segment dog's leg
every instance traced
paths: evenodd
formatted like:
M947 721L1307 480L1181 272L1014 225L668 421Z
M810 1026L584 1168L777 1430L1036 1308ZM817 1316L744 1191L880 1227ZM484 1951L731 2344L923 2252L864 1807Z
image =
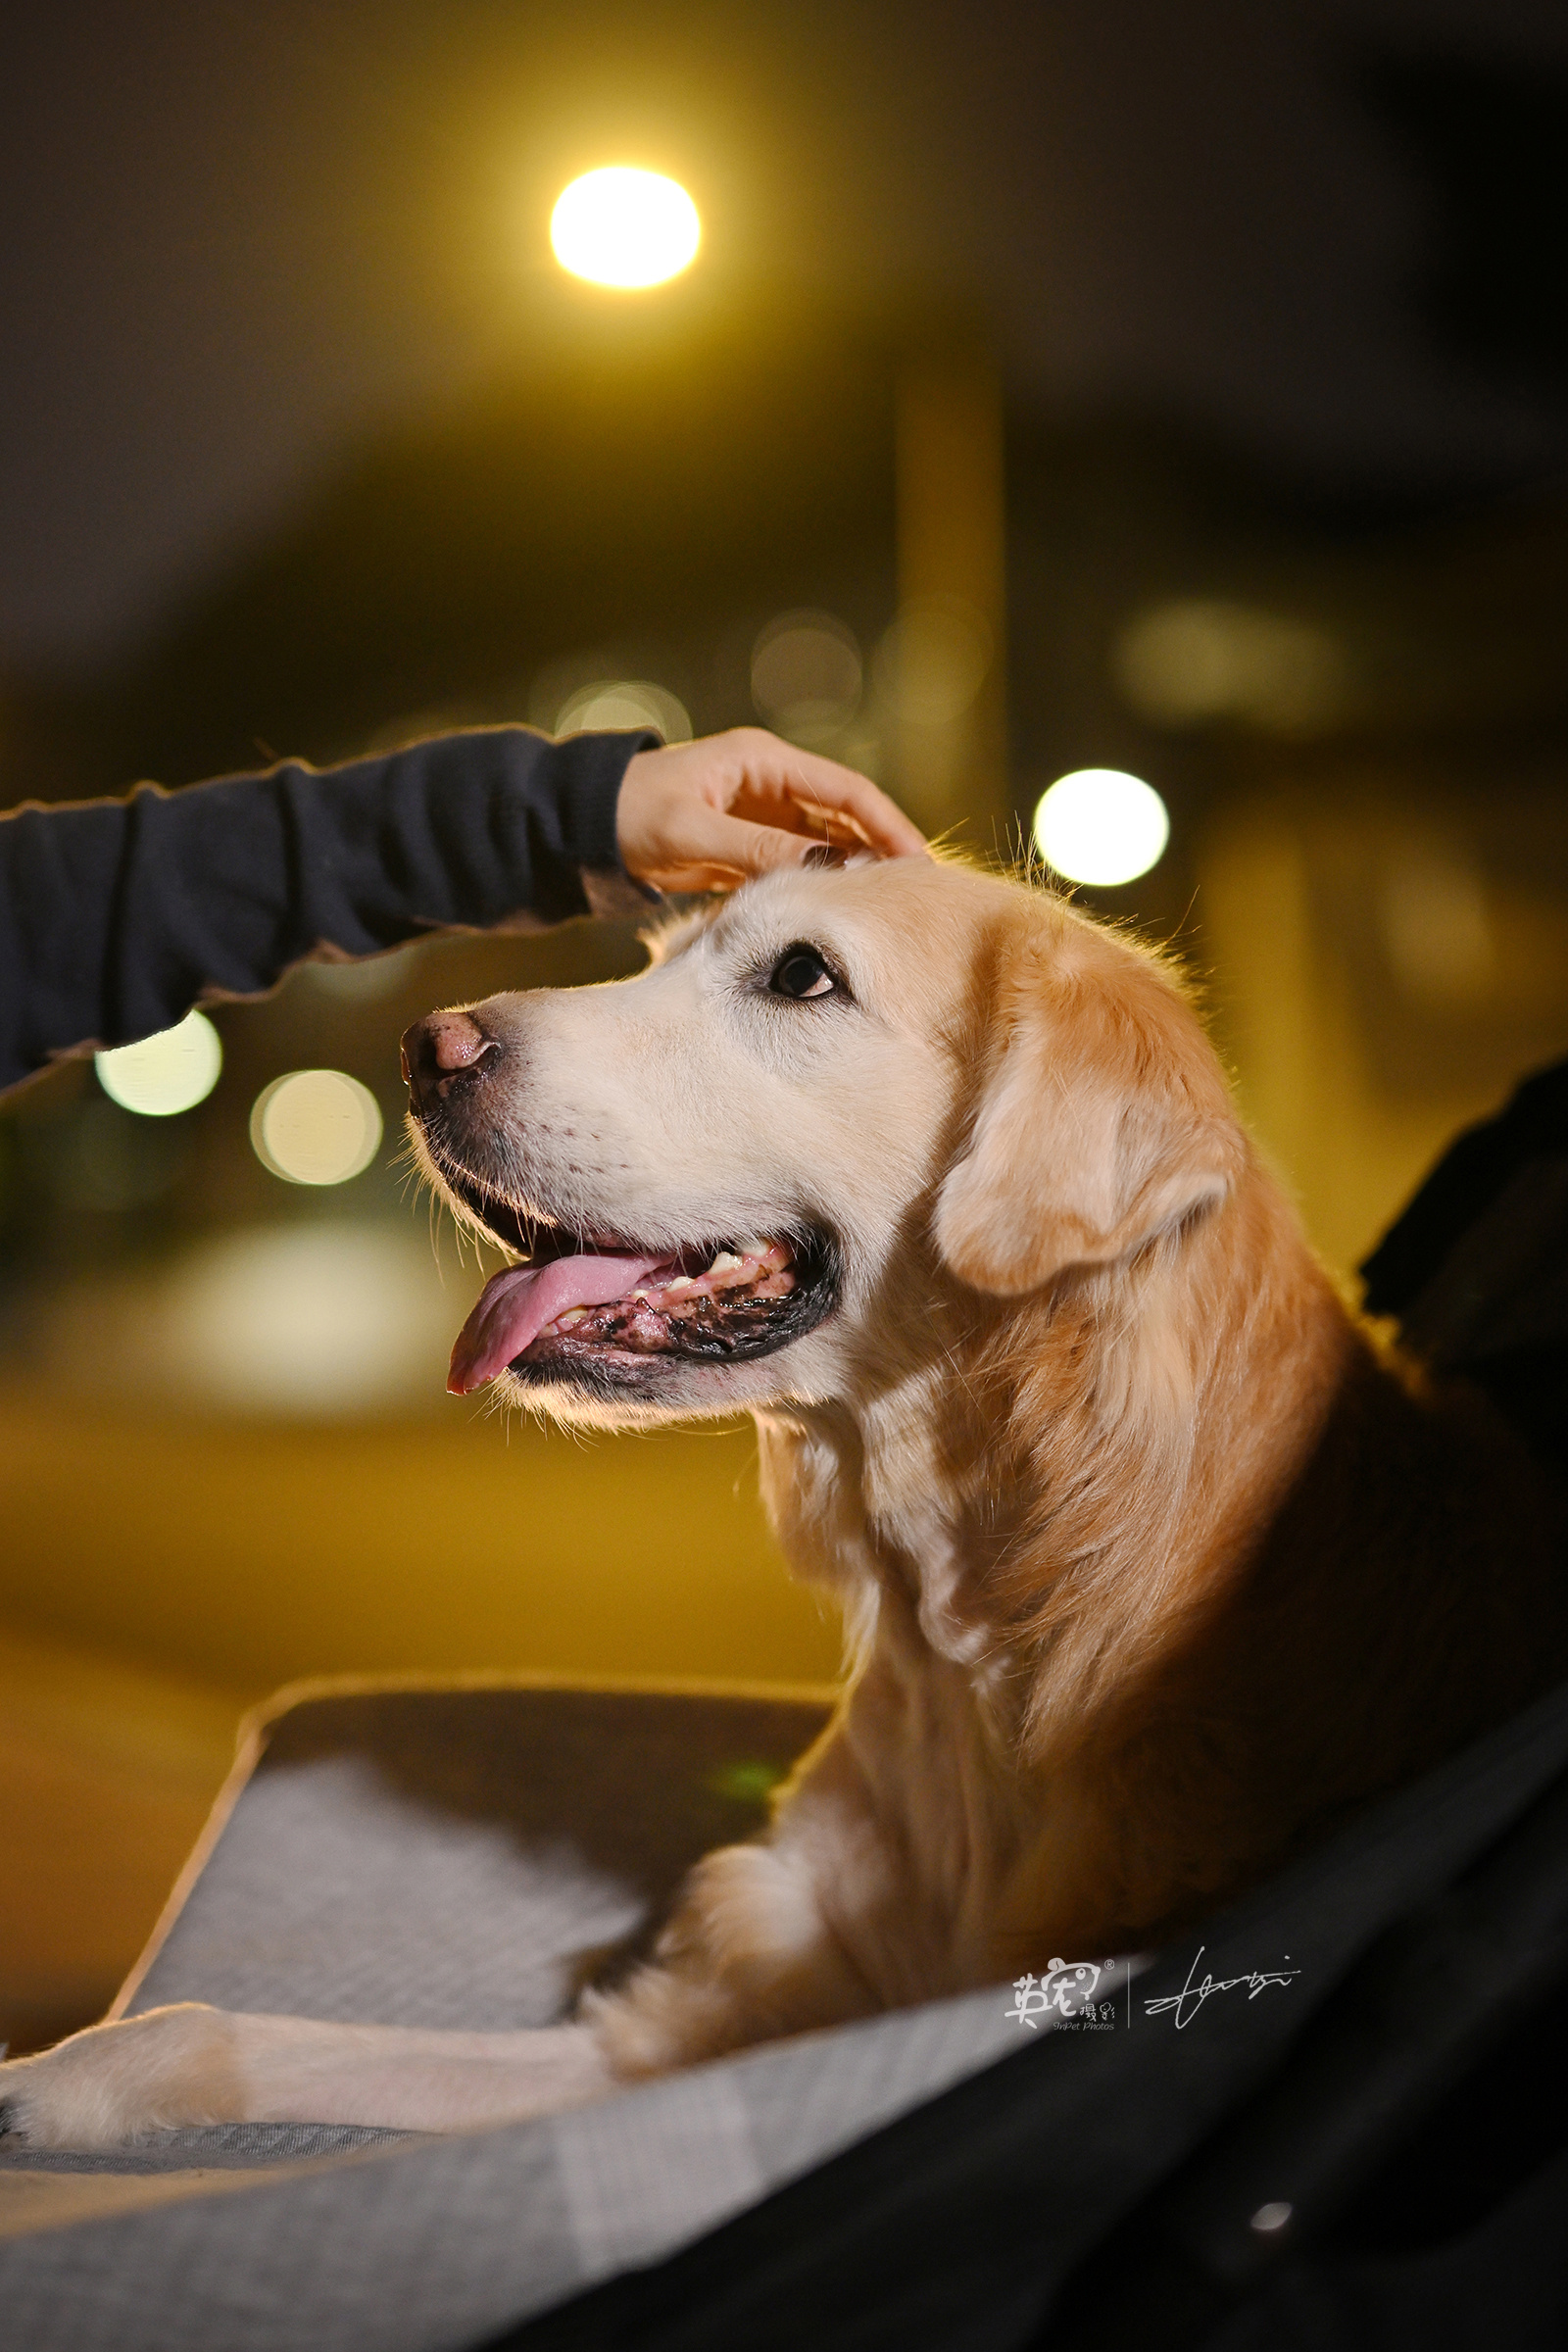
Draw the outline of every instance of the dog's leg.
M793 1830L779 1823L775 1842L722 1849L699 1863L650 1963L613 1993L585 1995L579 2023L529 2032L487 2034L347 2025L184 2004L88 2030L38 2055L0 2065L0 2128L32 2145L85 2149L113 2146L151 2131L224 2122L307 2122L384 2126L429 2132L466 2130L581 2105L626 2083L778 2037L874 2013L885 2004L827 1915L857 1911L856 1878L878 1883L878 1870L845 1864L841 1841L828 1841L839 1865L829 1901L819 1884L822 1863L797 1799Z
M873 2014L885 2005L823 1914L810 1858L799 1850L760 1844L718 1850L698 1863L651 1962L614 1992L585 1994L582 2007L617 2079L632 2080L718 2057L752 2044Z
M85 2031L44 2053L0 2065L0 2128L30 2145L86 2149L114 2146L155 2130L229 2122L307 2122L386 2126L427 2132L466 2130L583 2104L613 2087L612 2076L590 2027L571 2025L529 2032L484 2034L348 2025L223 2011L200 2004L182 2004Z

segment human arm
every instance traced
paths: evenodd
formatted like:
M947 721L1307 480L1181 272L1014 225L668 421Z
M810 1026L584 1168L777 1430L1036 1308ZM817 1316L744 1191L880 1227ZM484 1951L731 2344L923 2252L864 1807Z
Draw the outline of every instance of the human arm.
M549 922L588 910L584 872L620 870L614 820L621 778L632 757L658 742L653 733L578 736L558 744L521 728L497 728L433 739L399 753L318 772L297 761L170 794L147 784L122 801L22 809L0 820L0 1088L15 1083L74 1047L123 1043L171 1025L201 998L255 996L321 948L358 957L446 926L489 926L526 910Z
M125 1043L171 1025L202 998L257 996L313 954L364 956L437 929L491 926L526 913L547 923L590 910L584 875L628 873L657 890L726 889L829 840L897 855L923 850L921 836L866 778L751 727L665 749L652 733L581 735L557 743L523 728L497 727L431 739L401 752L319 772L298 761L172 793L145 784L124 800L22 809L0 818L0 1091L74 1049Z

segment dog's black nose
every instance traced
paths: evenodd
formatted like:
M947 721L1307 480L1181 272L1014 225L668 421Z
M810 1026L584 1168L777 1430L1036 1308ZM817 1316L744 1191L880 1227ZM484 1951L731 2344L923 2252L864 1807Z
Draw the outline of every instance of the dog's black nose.
M467 1012L460 1009L435 1012L409 1027L402 1038L402 1068L416 1115L424 1115L437 1101L445 1100L454 1089L468 1084L499 1049Z

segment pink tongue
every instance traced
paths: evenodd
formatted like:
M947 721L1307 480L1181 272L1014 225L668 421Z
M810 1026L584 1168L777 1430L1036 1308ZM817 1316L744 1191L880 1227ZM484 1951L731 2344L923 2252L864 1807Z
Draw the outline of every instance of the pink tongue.
M668 1256L590 1254L558 1258L539 1268L525 1267L503 1271L489 1280L455 1344L447 1385L451 1394L466 1395L490 1380L525 1349L545 1327L573 1306L592 1307L621 1298L655 1270L669 1263Z

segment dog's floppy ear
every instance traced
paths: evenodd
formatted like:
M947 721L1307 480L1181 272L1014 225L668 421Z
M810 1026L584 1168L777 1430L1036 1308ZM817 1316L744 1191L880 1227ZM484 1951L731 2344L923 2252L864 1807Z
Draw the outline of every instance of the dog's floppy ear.
M1244 1148L1218 1063L1193 1013L1152 962L1105 935L1061 931L1025 940L1004 969L990 1037L988 1067L967 1151L947 1175L936 1206L935 1237L943 1257L962 1281L985 1292L1017 1297L1042 1287L1067 1268L1121 1259L1224 1194L1236 1176Z

